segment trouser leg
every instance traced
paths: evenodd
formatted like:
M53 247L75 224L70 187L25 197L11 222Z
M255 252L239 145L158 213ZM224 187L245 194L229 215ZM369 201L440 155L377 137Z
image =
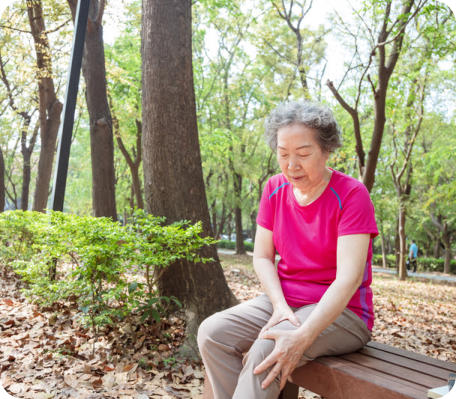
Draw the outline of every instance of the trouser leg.
M347 309L336 319L336 321L323 331L305 353L298 367L317 357L327 355L336 355L356 351L365 345L370 339L370 333L365 324L356 314ZM265 357L269 355L273 349L275 344L273 340L265 339L257 339L252 345L244 360L244 365L239 377L233 399L261 398L276 399L280 392L280 381L278 377L265 389L261 389L261 383L270 371L268 370L259 375L253 375L254 368L263 361ZM316 305L310 305L298 309L294 312L303 323L313 310ZM286 320L271 328L287 330L296 329L290 322Z
M242 363L243 353L247 352L258 335L261 329L265 325L272 315L272 306L267 296L263 295L221 312L216 313L202 322L198 332L198 344L208 378L211 384L215 399L232 398L243 366Z

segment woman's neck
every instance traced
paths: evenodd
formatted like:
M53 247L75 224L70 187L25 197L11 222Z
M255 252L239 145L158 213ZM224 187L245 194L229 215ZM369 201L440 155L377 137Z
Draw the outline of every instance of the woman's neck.
M307 188L309 189L302 190L297 187L293 187L293 193L297 201L301 206L305 206L310 204L320 197L320 196L325 190L331 178L333 172L327 168L324 175L320 181L312 187Z

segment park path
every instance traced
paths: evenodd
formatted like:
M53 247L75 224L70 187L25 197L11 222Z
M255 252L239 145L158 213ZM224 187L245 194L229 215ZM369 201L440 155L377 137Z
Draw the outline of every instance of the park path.
M408 277L412 277L437 281L442 281L447 282L456 283L456 276L452 276L428 272L415 272L407 271ZM374 266L373 265L372 270L375 273L384 273L394 275L398 272L394 269L390 269ZM234 250L218 248L218 253L225 254L229 254L234 255L235 251ZM247 255L252 256L253 252L247 251ZM278 255L275 259L279 259Z

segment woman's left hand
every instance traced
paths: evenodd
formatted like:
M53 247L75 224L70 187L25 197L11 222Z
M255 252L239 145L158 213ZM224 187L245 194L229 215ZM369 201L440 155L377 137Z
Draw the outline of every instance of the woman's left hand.
M267 376L262 383L263 390L280 374L280 390L284 387L288 377L293 372L305 351L311 345L311 341L306 339L303 335L302 331L294 330L282 330L275 329L268 330L260 334L259 339L271 339L275 340L275 345L273 350L254 370L254 374L261 374L269 368L273 366Z

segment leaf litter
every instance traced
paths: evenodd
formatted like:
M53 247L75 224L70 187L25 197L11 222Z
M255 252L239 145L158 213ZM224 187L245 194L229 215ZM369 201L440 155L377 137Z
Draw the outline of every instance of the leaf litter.
M204 371L200 363L176 360L175 354L184 338L185 326L181 314L177 313L165 320L159 328L131 319L116 329L108 328L96 335L81 325L76 316L76 309L66 304L57 304L52 307L40 308L23 297L21 290L22 282L7 268L1 267L2 278L0 282L0 385L15 398L30 398L37 399L66 398L91 399L202 398ZM375 275L373 284L376 318L373 339L387 344L447 361L456 362L456 285L417 281L399 281L386 275ZM249 263L249 257L221 256L226 279L233 292L240 301L250 300L262 292ZM312 399L320 396L301 389L300 398Z

